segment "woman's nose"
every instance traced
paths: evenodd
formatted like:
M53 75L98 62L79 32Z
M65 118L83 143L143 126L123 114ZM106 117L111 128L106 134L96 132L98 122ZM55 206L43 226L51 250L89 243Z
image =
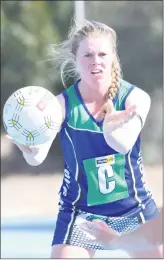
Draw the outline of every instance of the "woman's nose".
M93 64L94 65L100 63L100 57L98 55L94 55L92 60Z

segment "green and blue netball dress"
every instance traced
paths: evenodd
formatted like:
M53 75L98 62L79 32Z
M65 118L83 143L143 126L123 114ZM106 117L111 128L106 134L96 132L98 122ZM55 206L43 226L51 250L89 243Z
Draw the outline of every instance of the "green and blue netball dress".
M157 209L151 194L145 186L143 175L142 157L140 147L140 135L139 135L133 148L125 155L119 153L111 148L106 142L103 135L102 126L103 122L97 121L89 112L83 101L78 88L78 82L63 92L65 98L66 110L66 117L60 132L60 137L64 155L64 176L62 185L60 191L59 213L58 214L54 236L52 244L68 244L75 245L87 248L100 249L106 249L95 243L85 243L86 234L80 230L76 222L77 216L81 216L91 221L96 218L102 219L111 227L121 234L128 232L134 229L143 222L154 217L157 213ZM120 88L113 102L116 110L121 110L125 109L125 100L135 86L121 79Z

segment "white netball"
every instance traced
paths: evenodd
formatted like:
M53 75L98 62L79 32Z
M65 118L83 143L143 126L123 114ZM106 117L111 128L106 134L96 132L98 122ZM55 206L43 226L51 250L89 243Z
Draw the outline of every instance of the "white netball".
M55 137L60 128L62 121L62 113L61 106L58 101L56 97L48 90L42 87L34 86L28 86L17 90L9 97L4 106L3 113L3 118L4 126L8 134L17 142L28 146L39 145L51 140Z

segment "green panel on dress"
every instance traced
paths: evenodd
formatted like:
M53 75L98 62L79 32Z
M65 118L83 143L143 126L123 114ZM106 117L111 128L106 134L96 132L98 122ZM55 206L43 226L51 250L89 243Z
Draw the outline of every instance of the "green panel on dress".
M66 90L67 96L68 94L69 106L69 111L71 111L69 118L68 124L72 127L78 129L94 131L98 132L102 132L102 126L98 126L92 119L86 111L83 105L80 101L79 97L77 96L76 91L74 85L72 85ZM131 84L123 80L121 80L120 87L117 100L116 101L115 105L114 105L116 110L122 110L123 102L123 101L127 94L131 86Z
M72 86L67 89L67 92L69 100L69 108L70 114L68 124L70 126L73 128L77 129L94 131L98 132L102 132L102 126L98 126L90 117L88 113L86 111L83 105L77 95L75 90L74 86Z
M90 206L107 203L116 201L122 199L123 199L129 196L127 184L125 180L124 170L125 162L125 156L120 154L114 154L116 155L111 155L97 158L93 158L89 159L83 161L84 166L87 177L88 185L88 192L87 196L88 206Z

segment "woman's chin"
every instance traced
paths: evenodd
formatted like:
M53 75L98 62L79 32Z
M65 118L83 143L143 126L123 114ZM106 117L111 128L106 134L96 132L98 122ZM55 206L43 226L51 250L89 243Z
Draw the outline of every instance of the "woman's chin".
M92 80L92 84L95 84L93 85L99 87L103 87L110 84L109 83L108 81L103 78L105 77L97 77L93 79Z

